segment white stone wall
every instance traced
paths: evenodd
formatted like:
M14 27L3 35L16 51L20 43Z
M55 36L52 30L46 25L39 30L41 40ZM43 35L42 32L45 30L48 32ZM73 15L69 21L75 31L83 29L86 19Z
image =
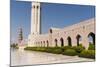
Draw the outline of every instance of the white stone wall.
M35 35L33 34L29 35L29 36L28 46L32 45L30 46L37 46L41 47L39 46L44 47L44 46L47 47L47 40L48 42L50 47L52 47L56 46L55 43L55 39L57 39L57 45L60 46L61 46L61 42L60 39L63 38L64 46L68 46L68 39L67 41L68 35L71 39L72 46L77 46L77 41L76 36L79 35L81 36L81 41L82 45L86 48L88 48L89 45L88 34L92 32L93 33L95 34L95 20L94 18L87 20L86 20L73 25L66 27L62 29L56 30L53 29L51 34L50 32L46 34Z

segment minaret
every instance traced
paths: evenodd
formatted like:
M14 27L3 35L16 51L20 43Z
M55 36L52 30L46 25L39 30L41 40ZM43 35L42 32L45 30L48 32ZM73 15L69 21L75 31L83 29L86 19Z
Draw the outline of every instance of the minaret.
M38 2L32 2L31 13L31 34L40 34L41 33L41 29L40 26L41 28L40 17L40 3Z
M21 43L23 39L23 35L22 28L19 28L18 33L18 44L22 44Z

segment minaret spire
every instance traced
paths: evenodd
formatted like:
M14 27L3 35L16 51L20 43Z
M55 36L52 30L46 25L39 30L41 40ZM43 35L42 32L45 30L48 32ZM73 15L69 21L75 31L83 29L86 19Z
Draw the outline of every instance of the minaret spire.
M19 28L18 33L18 44L22 44L21 43L23 39L23 33L22 28Z
M31 34L40 34L41 31L40 26L41 28L40 19L40 3L38 2L32 2L31 15Z

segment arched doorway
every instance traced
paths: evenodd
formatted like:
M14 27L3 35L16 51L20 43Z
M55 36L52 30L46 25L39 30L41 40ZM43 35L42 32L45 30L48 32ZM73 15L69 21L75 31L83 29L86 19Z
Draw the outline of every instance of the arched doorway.
M88 34L89 44L91 44L95 45L95 34L91 32Z
M41 48L42 46L42 40L41 42Z
M61 46L64 46L64 42L63 38L60 39L61 43Z
M77 45L78 47L80 43L81 45L82 38L79 34L76 36L77 41Z
M55 46L58 46L57 43L58 45L57 40L57 39L55 39Z
M70 35L67 39L68 41L68 46L72 46L71 39Z
M43 41L43 44L45 48L45 41Z
M49 47L49 43L47 39L47 47Z

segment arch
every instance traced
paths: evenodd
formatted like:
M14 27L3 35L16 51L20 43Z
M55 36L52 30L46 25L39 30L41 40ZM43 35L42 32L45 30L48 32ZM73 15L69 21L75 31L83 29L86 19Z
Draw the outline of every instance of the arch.
M47 47L49 47L49 43L47 39Z
M63 38L60 38L61 44L61 46L64 46L64 42Z
M95 45L95 34L92 32L91 31L88 35L89 41L89 43L91 43Z
M41 43L42 45L42 40Z
M38 42L39 46L40 48L40 42Z
M33 7L35 8L35 4Z
M78 47L82 38L81 35L78 34L76 37L77 41L77 45Z
M45 41L42 42L45 44Z
M58 46L58 42L56 38L55 41L55 46Z
M68 46L72 46L71 37L69 35L67 39L68 41Z
M36 43L37 45L37 42Z
M45 48L45 41L43 41L43 44Z
M36 46L37 48L37 42L35 42Z
M37 6L37 10L39 8L38 4Z
M41 48L42 46L42 40L41 42Z

